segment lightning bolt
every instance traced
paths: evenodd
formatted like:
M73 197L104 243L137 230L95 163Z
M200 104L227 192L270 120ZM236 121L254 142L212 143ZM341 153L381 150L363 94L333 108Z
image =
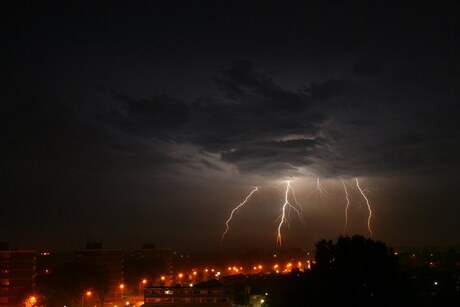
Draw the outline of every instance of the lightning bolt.
M317 177L317 181L316 188L323 203L324 206L325 204L325 200L326 196L328 193L320 183L319 177Z
M302 222L303 220L301 213L301 206L298 202L296 198L294 190L290 184L290 181L286 181L286 189L284 195L285 195L284 199L284 203L282 206L282 212L279 218L280 221L278 225L277 232L277 243L280 247L282 244L282 237L281 230L284 223L288 221L286 215L286 210L287 208L291 209L291 208L295 210L299 217ZM299 209L293 206L289 201L289 192L291 192L291 194L294 200L294 202L299 208Z
M368 199L365 194L361 188L359 184L359 182L357 178L355 178L356 184L356 185L364 199L365 199L369 212L367 226L368 224L368 228L370 235L371 238L373 233L371 229L371 224L372 212L370 204Z
M348 211L350 203L349 197L348 193L347 188L343 179L342 178L341 182L343 186L345 194L345 197L347 202L345 210L345 223L343 233L345 233L347 228L348 220Z
M245 205L253 194L257 191L258 191L258 187L255 187L247 196L243 202L242 202L232 210L230 215L227 221L226 222L226 229L222 235L221 241L222 243L225 237L225 236L229 230L229 223L232 219L233 218L233 214L240 208Z

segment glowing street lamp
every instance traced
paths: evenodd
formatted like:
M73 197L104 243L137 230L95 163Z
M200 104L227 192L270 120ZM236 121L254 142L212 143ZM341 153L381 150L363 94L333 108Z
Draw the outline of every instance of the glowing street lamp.
M121 298L123 298L123 293L124 287L125 287L123 283L119 285L119 288L121 292Z
M85 299L85 297L89 297L93 294L92 293L91 291L85 291L87 292L83 293L82 298L82 307L84 307Z
M142 289L145 288L145 287L147 283L147 279L143 278L145 279L142 279L139 285L139 295L143 294L142 293Z
M37 298L33 295L31 296L26 299L25 298L24 304L25 302L24 306L35 306L37 302Z

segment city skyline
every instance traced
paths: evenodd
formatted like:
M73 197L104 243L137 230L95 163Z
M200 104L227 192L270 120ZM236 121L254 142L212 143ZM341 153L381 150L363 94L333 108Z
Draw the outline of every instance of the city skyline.
M106 246L131 250L148 241L166 248L192 250L311 247L320 239L359 234L396 246L439 247L460 246L460 212L457 176L460 164L459 90L460 68L458 4L453 1L437 4L330 2L268 2L158 1L132 4L103 3L93 4L53 4L24 2L5 5L6 25L0 30L4 43L2 62L2 150L0 239L20 248L70 250L84 246L88 237L102 238ZM257 187L257 191L231 216L233 210ZM287 220L280 217L291 210Z

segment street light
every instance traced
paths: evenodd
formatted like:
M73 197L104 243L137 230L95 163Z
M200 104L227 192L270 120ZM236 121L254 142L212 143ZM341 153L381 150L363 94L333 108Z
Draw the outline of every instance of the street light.
M123 291L125 286L123 285L125 284L120 284L119 287L121 291L121 298L123 298Z
M143 294L142 293L142 289L145 288L145 287L147 283L147 279L144 278L139 284L139 295Z
M33 295L24 300L24 306L35 306L37 302L37 300L36 296Z
M91 291L85 291L87 292L83 293L82 298L82 307L84 307L85 299L85 297L89 297L93 294L92 293Z

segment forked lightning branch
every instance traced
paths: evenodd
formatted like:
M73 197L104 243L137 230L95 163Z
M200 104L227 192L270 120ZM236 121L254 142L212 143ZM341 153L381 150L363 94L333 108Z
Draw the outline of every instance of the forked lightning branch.
M283 237L282 232L284 227L288 224L289 214L290 210L293 210L299 218L302 223L303 221L303 209L301 204L297 200L294 189L290 181L284 181L285 187L283 194L283 197L281 205L280 214L277 220L276 237L276 244L282 247L283 241ZM221 237L221 242L223 242L230 229L230 224L232 221L236 212L237 211L249 203L251 198L260 188L256 187L255 186L242 202L232 209L228 218L225 223L226 227ZM368 211L367 224L369 235L371 237L373 233L371 228L372 210L370 202L364 191L361 187L358 178L354 178L355 185L360 194L363 198L367 206ZM343 232L346 232L348 225L350 199L346 183L342 178L341 181L344 191L346 203L345 212L345 223ZM328 193L322 185L319 178L316 179L316 189L319 196L324 205Z

